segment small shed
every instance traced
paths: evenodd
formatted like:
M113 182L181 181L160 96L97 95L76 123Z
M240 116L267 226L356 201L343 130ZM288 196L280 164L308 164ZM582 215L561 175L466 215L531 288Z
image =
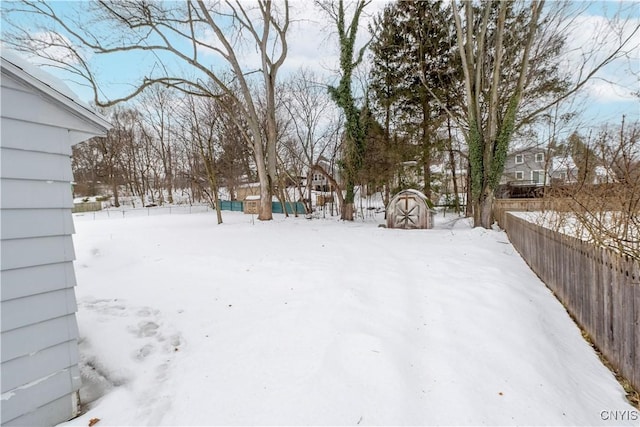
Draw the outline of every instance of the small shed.
M258 195L250 195L245 197L243 205L243 212L246 214L259 214L259 205L261 197Z
M431 208L432 204L426 196L421 192L416 190L408 189L399 192L391 199L387 208L387 228L418 229L429 229L433 228L434 220L434 212Z
M73 243L71 146L94 136L105 135L111 125L79 101L64 84L16 56L1 51L0 210L1 225L0 232L1 390L1 425L55 425L77 416L79 404L78 393L80 382L76 305Z

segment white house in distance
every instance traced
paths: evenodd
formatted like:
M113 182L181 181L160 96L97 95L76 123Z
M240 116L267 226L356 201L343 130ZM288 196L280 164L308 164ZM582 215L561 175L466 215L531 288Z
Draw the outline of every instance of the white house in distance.
M111 125L76 99L64 84L8 52L1 51L0 207L1 359L1 410L0 421L2 425L54 425L77 416L80 375L78 367L78 331L75 313L77 309L74 291L75 277L73 266L74 254L72 232L71 146L94 136L105 135Z

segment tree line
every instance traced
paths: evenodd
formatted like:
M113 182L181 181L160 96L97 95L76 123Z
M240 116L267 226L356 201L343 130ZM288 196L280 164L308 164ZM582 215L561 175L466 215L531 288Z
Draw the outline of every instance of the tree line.
M3 44L36 55L89 85L94 93L94 104L110 117L114 127L105 139L92 141L74 151L76 181L96 182L99 177L110 183L116 204L120 187L137 196L171 202L176 189L189 188L190 197L206 198L216 205L220 187L228 188L230 198L239 183L256 180L260 189L259 220L272 219L271 199L291 197L284 188L315 172L325 177L336 191L343 219L353 220L355 188L381 188L387 202L404 164L412 161L419 168L424 194L433 198L438 186L431 167L435 162L449 164L455 184L459 162L465 163L468 179L467 208L476 226L491 227L492 205L510 145L519 137L534 132L544 114L572 97L605 66L633 51L639 27L620 13L608 20L605 39L597 40L567 67L567 40L575 30L571 23L585 11L571 2L522 1L392 1L370 21L367 41L357 40L370 0L318 0L315 4L335 32L339 57L338 84L334 86L308 68L283 77L282 68L288 53L293 8L288 1L156 2L137 0L93 2L79 15L44 1L23 0L3 7ZM89 58L117 59L129 54L154 57L153 66L122 96L109 97L102 92L103 78ZM309 192L300 191L300 198L308 203ZM242 56L251 50L251 62ZM460 189L453 189L456 200Z

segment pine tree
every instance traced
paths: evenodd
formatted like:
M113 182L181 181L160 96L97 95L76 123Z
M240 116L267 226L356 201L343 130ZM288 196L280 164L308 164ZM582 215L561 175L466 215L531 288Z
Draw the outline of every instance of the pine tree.
M443 98L453 98L460 84L460 68L456 61L454 33L449 9L444 7L442 1L414 2L400 2L388 5L375 22L375 33L372 45L373 67L371 73L372 89L378 116L384 118L385 129L390 137L390 123L395 115L395 131L404 135L419 151L424 178L424 192L431 198L431 176L430 167L433 154L440 142L436 136L437 130L445 118L444 110L433 95L438 94Z

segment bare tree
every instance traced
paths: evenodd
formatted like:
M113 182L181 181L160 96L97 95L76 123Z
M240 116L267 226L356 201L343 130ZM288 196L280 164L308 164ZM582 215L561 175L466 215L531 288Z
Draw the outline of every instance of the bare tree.
M198 153L206 175L208 186L207 193L212 204L216 211L218 224L223 223L219 198L219 189L216 165L216 152L220 150L220 143L218 139L220 134L221 108L216 99L191 96L185 96L182 108L182 134L185 144L191 144L193 148Z
M120 152L117 158L119 166L123 176L124 183L128 188L128 192L131 196L131 203L135 208L135 199L137 195L144 204L144 199L146 184L144 180L146 176L145 172L145 166L141 163L142 157L140 154L141 149L140 145L141 135L141 120L139 114L134 109L120 107L116 107L112 113L111 120L114 125L114 129L118 129L119 135L121 139Z
M131 126L130 111L123 108L114 108L103 113L108 116L113 126L105 137L97 137L83 143L74 148L72 156L72 162L74 174L74 178L89 195L98 195L99 189L97 185L99 182L108 185L111 191L115 207L120 207L120 186L126 182L131 175L125 160L128 146L135 143L133 130Z
M155 150L161 165L161 177L162 187L167 193L167 200L171 205L174 201L173 196L174 162L173 153L173 144L172 137L174 124L172 118L172 114L175 110L178 101L175 96L175 92L171 91L165 87L159 86L155 86L142 93L139 99L137 106L139 110L145 112L141 116L152 134L153 142L152 146ZM160 204L164 204L164 192L160 190Z
M626 123L624 115L620 126L605 126L591 139L581 143L590 153L581 160L591 163L588 167L590 174L577 170L572 172L573 184L553 185L546 197L552 210L546 212L538 219L544 225L562 232L571 234L600 246L608 247L628 256L640 259L640 122ZM565 156L576 169L586 166L571 158L577 155L572 149L570 140L580 138L573 133L565 146Z
M96 195L98 191L97 186L99 179L99 172L101 160L101 153L95 145L95 140L91 139L82 143L72 146L72 169L74 180L74 197L81 196L91 196Z
M95 105L108 106L134 98L150 86L159 85L174 88L188 94L207 97L225 96L226 100L240 109L248 125L244 132L244 140L254 155L260 187L261 201L258 219L272 220L271 199L276 172L276 77L287 55L287 33L289 26L289 9L288 0L275 4L270 0L258 0L250 4L239 0L215 2L193 0L182 3L127 0L117 2L99 1L89 4L77 3L93 17L88 20L86 16L61 14L54 5L44 1L23 0L19 5L12 4L3 11L9 25L4 28L3 42L10 47L42 57L49 65L61 68L88 83L93 90ZM89 54L120 60L131 52L136 55L153 54L157 59L156 63L139 82L133 84L133 89L124 95L113 99L105 98L101 86L103 82L95 72L89 60ZM266 112L264 133L261 126L262 118L252 88L252 83L261 85L265 95ZM254 48L258 58L255 65L248 64L242 56L244 45ZM43 25L36 33L27 23L39 22ZM215 70L211 64L221 64L229 73ZM180 71L181 67L190 71L190 76Z
M291 78L286 86L284 107L290 120L289 138L286 139L283 147L291 164L298 175L306 174L307 187L306 192L307 197L311 198L312 169L317 166L320 159L330 157L335 153L329 153L335 140L340 128L338 113L327 93L325 85L319 83L319 77L307 69L302 69ZM306 206L311 210L311 204L309 199Z

